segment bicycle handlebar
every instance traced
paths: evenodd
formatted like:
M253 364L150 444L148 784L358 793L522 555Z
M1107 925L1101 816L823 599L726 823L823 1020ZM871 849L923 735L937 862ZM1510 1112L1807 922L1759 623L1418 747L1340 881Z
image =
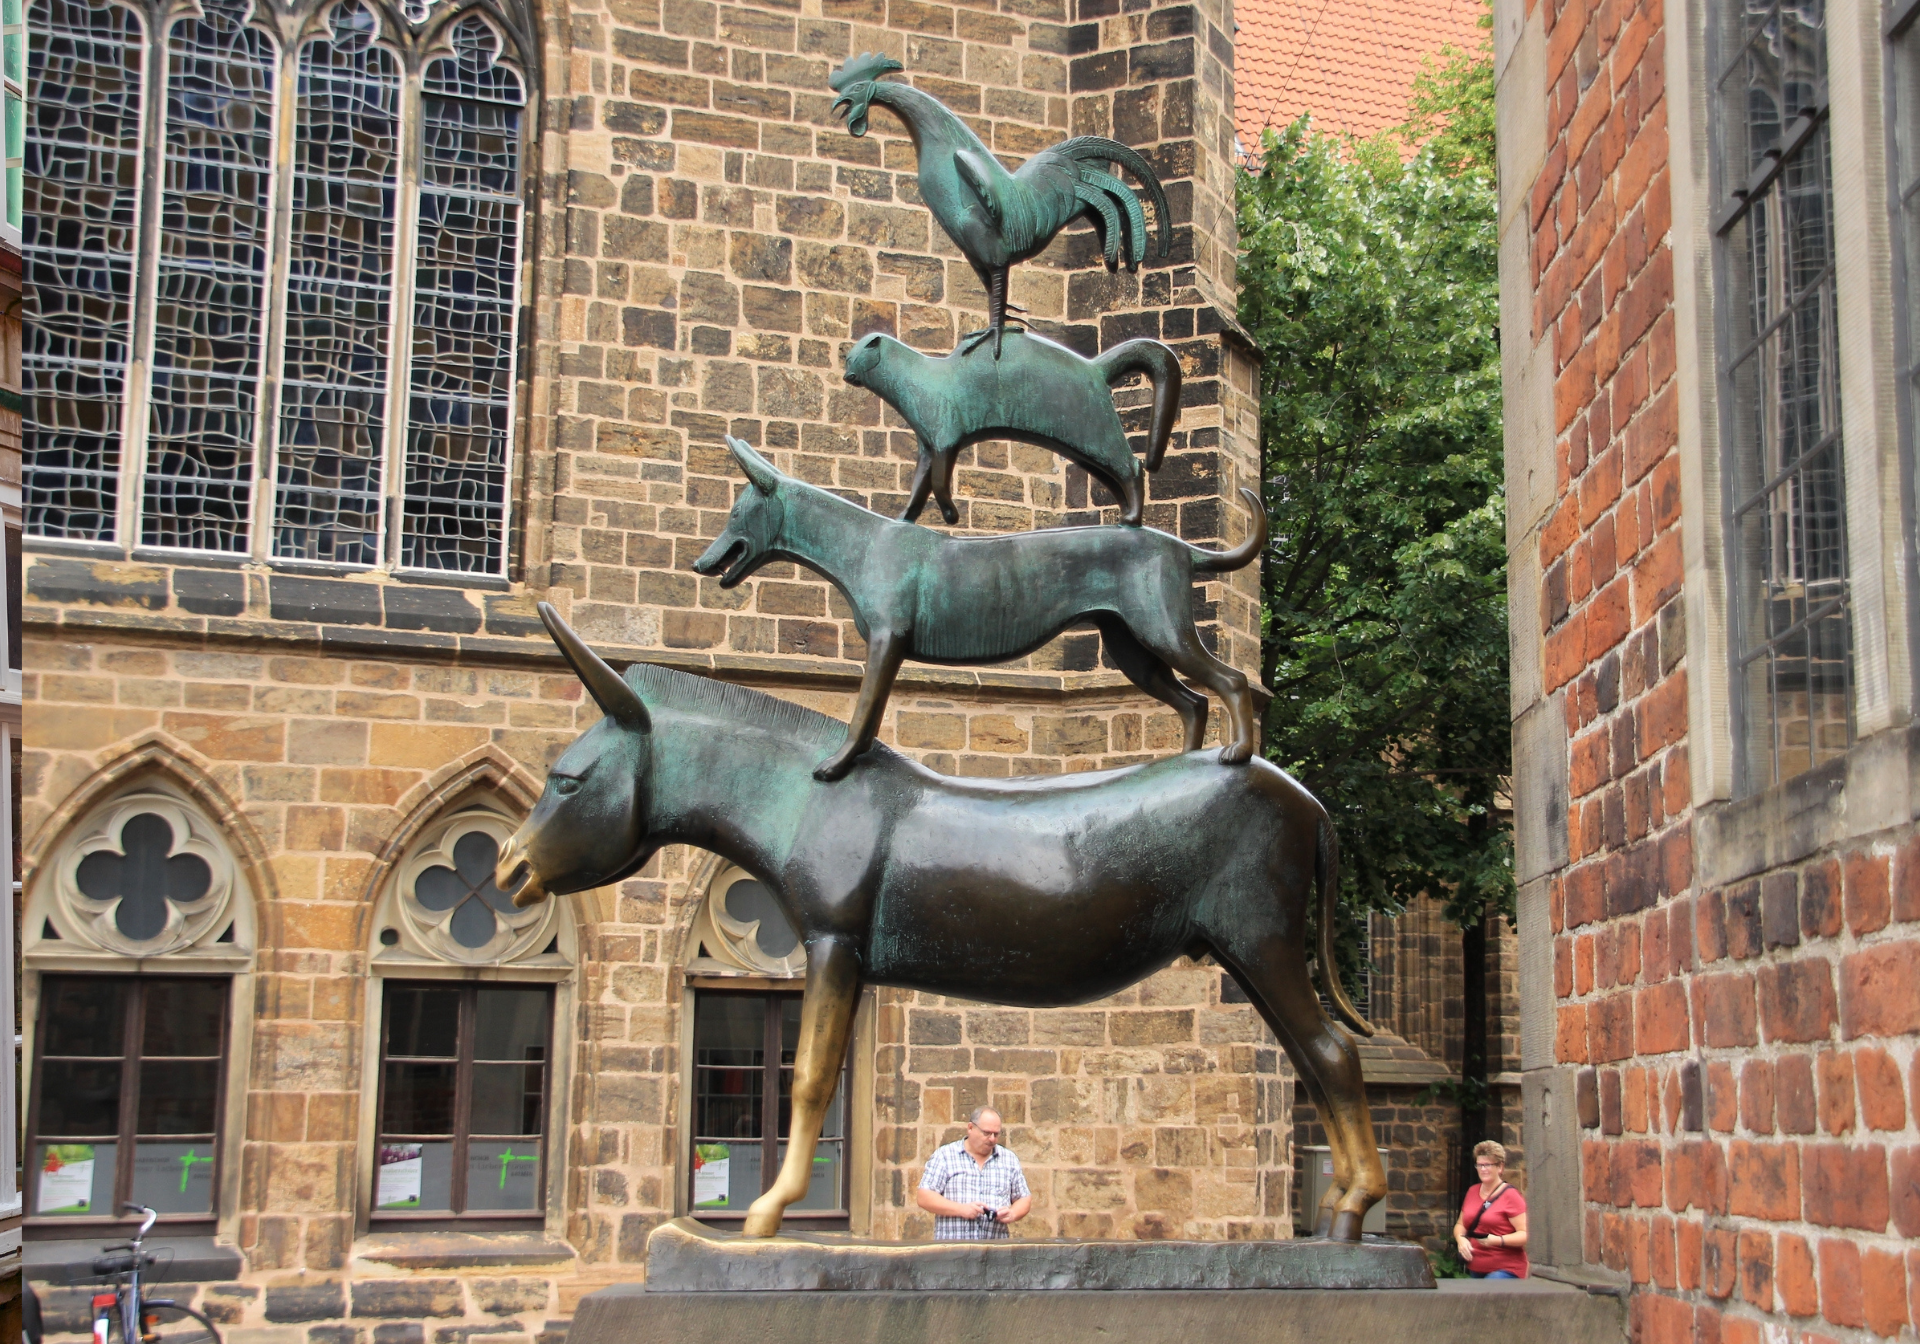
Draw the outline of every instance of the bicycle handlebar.
M158 1214L155 1209L129 1202L123 1205L122 1212L140 1213L145 1215L138 1231L134 1235L132 1240L136 1248L157 1221Z

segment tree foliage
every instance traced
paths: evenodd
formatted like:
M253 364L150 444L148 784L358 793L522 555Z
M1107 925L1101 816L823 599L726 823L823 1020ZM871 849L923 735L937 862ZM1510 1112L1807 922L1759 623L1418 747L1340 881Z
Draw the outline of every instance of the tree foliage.
M1341 838L1345 910L1397 909L1423 891L1446 897L1449 917L1463 925L1512 909L1510 829L1499 809L1510 757L1491 51L1449 52L1416 85L1406 125L1368 142L1317 133L1306 119L1265 136L1260 160L1239 179L1241 321L1264 356L1261 412L1271 541L1264 562L1264 680L1276 695L1267 715L1266 752L1328 805Z

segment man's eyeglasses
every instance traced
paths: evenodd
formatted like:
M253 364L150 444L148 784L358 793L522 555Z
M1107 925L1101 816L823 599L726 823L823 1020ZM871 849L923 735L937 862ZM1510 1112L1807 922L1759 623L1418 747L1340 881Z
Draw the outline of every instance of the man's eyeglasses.
M968 1128L974 1129L983 1136L997 1141L1001 1136L1003 1131L997 1128L990 1130L970 1122Z

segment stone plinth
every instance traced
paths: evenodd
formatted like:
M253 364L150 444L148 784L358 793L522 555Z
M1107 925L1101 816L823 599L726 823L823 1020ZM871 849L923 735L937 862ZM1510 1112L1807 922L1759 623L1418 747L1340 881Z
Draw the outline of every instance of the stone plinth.
M1316 1240L1240 1242L1010 1240L994 1242L900 1243L866 1241L835 1233L792 1233L769 1239L747 1239L682 1218L658 1227L649 1237L647 1290L655 1294L820 1291L858 1292L1293 1289L1432 1289L1435 1283L1425 1252L1417 1245L1372 1238L1358 1244Z
M992 1344L1031 1340L1041 1344L1163 1344L1194 1339L1209 1344L1381 1344L1385 1340L1431 1344L1626 1344L1626 1313L1622 1301L1532 1279L1528 1281L1447 1281L1436 1292L1296 1291L734 1292L649 1292L640 1285L619 1285L581 1299L567 1344Z

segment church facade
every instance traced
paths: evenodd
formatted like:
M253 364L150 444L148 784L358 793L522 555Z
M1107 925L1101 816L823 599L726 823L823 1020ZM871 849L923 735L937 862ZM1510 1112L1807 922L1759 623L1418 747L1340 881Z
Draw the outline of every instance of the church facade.
M783 470L888 514L904 504L916 443L897 415L840 376L851 343L876 331L937 354L983 323L985 291L917 198L914 147L883 108L859 139L832 113L829 71L862 51L886 52L1010 160L1077 133L1114 136L1148 155L1172 203L1173 255L1109 274L1084 226L1015 274L1011 296L1036 328L1088 354L1137 335L1170 343L1186 374L1181 419L1147 499L1147 523L1216 549L1250 535L1240 485L1258 486L1257 365L1234 328L1232 16L1224 6L1050 0L490 3L33 0L27 78L38 93L27 146L22 822L27 1275L58 1285L129 1199L161 1209L177 1269L219 1321L318 1343L560 1335L581 1292L643 1272L646 1233L674 1215L736 1219L780 1158L803 953L754 876L703 852L674 848L622 884L517 911L490 883L491 860L537 796L547 764L597 715L535 617L546 600L615 664L639 657L749 685L846 718L866 651L842 597L811 572L773 565L733 590L691 572L743 485L723 436L744 438ZM1034 1230L1067 1237L1286 1236L1292 1225L1294 1086L1277 1046L1215 965L1180 962L1123 995L1078 1009L1028 1012L869 990L801 1222L901 1237L929 1231L911 1196L922 1162L977 1104L998 1107L1037 1192ZM1122 765L1178 750L1179 721L1113 670L1088 629L1005 669L905 669L881 738L945 773L1001 777ZM1084 472L1037 448L979 444L955 471L960 532L978 534L1111 520L1117 505ZM1258 574L1249 568L1195 590L1207 644L1241 670L1258 669ZM52 1288L54 1323L83 1329L84 1294ZM1118 394L1128 431L1145 433L1150 390Z

